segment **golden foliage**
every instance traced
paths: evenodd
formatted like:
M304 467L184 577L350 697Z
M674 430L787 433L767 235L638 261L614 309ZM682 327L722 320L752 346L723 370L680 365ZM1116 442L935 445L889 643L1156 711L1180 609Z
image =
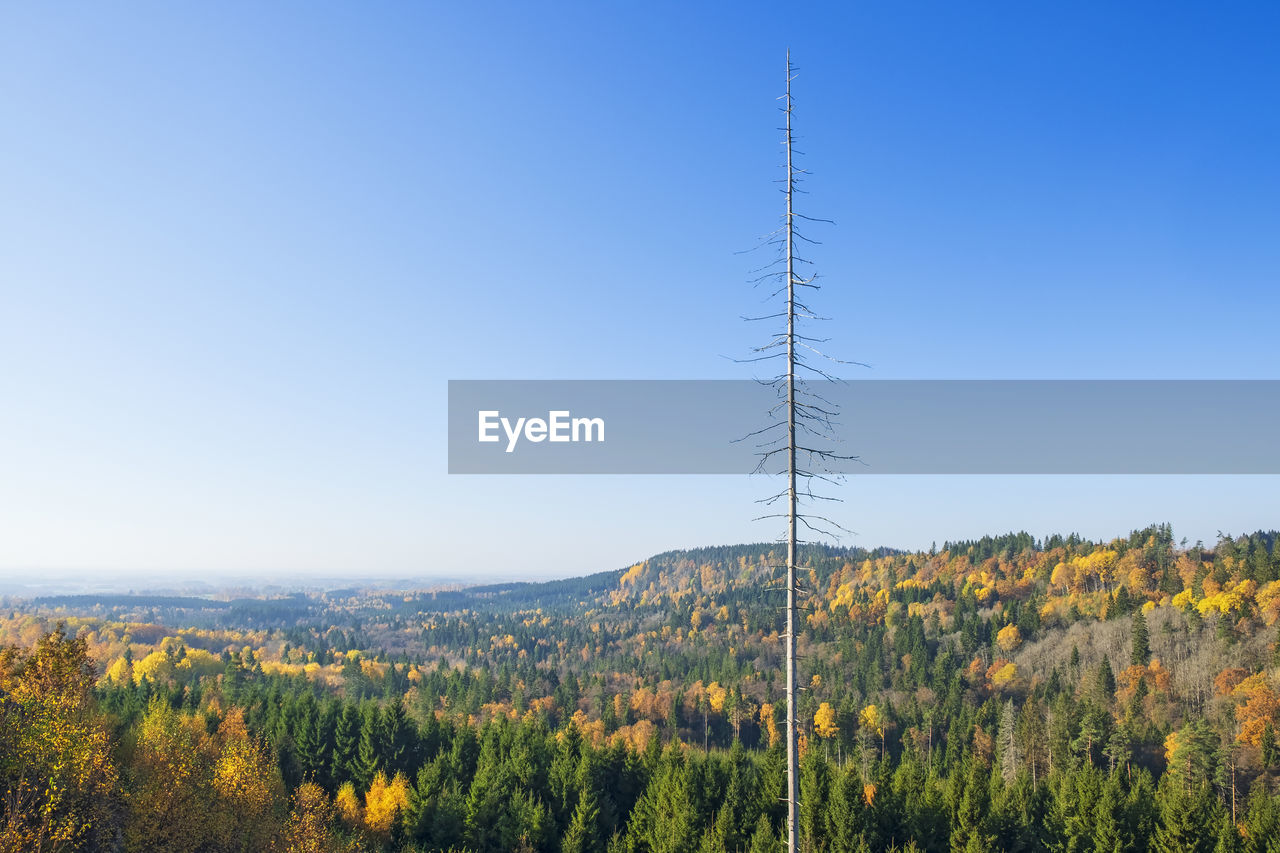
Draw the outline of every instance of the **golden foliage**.
M1218 673L1214 680L1215 688L1219 695L1225 696L1229 695L1250 675L1246 669L1236 667L1224 669Z
M212 801L203 770L213 763L207 749L203 722L179 714L164 701L155 700L138 726L137 743L132 764L133 785L126 798L131 814L126 833L127 844L131 849L152 850L180 850L189 838L209 837Z
M219 726L220 751L212 770L212 788L218 799L212 830L215 837L221 841L226 849L238 848L252 850L264 849L275 830L275 816L283 807L284 789L275 763L264 745L254 740L247 731L242 710L234 707Z
M34 653L24 654L13 648L0 649L0 740L0 779L8 783L0 809L0 850L72 849L93 841L96 832L102 844L110 843L110 801L118 785L118 772L112 760L110 740L104 723L88 697L95 679L84 639L68 640L61 628L39 638Z
M107 670L104 676L104 680L108 682L113 682L117 684L125 684L133 682L132 669L131 663L122 656L116 659Z
M774 747L780 739L781 735L778 729L774 715L774 706L769 703L762 703L759 709L759 716L761 723L767 734L769 747Z
M707 695L711 710L717 713L723 712L728 694L728 690L717 683L719 682L713 682L707 686Z
M638 563L629 568L621 577L619 581L619 585L624 588L634 586L636 582L645 569L645 563Z
M1018 673L1016 664L1007 660L1001 659L996 661L988 671L987 675L993 687L1005 687L1016 680Z
M839 734L836 710L828 702L822 702L814 715L814 722L816 733L821 737L829 739Z
M1177 753L1179 749L1179 732L1176 730L1170 732L1164 741L1165 759L1167 764L1173 765Z
M174 670L174 662L171 654L157 649L140 660L135 662L132 669L135 684L141 684L145 678L154 682L166 684L173 680Z
M1011 653L1017 649L1022 643L1022 638L1020 630L1016 625L1010 624L1000 629L996 637L996 641L1000 648L1007 653Z
M859 718L860 725L865 729L883 737L884 731L884 719L882 713L876 704L868 704L861 712Z
M340 786L335 798L335 808L340 818L348 825L354 827L363 824L363 809L352 782L348 781Z
M293 796L293 806L286 826L283 842L279 849L284 853L340 853L344 848L332 827L335 817L335 808L322 788L314 783L309 782L301 784Z
M408 798L409 784L407 778L401 773L397 773L389 782L383 772L379 771L373 780L365 797L364 818L365 825L371 832L383 836L389 834L397 812L402 814L408 809Z

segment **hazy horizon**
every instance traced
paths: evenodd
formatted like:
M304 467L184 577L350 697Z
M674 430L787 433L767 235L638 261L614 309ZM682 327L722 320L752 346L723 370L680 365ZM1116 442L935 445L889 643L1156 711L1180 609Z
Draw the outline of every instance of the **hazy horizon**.
M499 583L555 581L622 569L666 552L760 544L767 544L770 540L745 540L736 542L686 544L656 550L618 563L559 574L537 574L518 571L472 576L446 572L322 572L262 570L254 573L212 570L196 576L176 577L165 571L96 570L91 572L72 568L45 570L40 577L24 581L0 579L0 596L28 598L44 595L145 593L184 592L191 594L225 594L241 591L248 595L330 590L351 587L367 589L422 589L464 587ZM887 543L869 544L829 543L846 547L883 548L903 552L926 552L934 547L941 549L946 541L960 542L1021 532L1029 533L1039 542L1054 534L1066 536L1075 533L1088 540L1106 542L1122 537L1140 526L1108 535L1091 535L1074 528L1049 531L994 530L974 535L931 540L926 544L907 547ZM1214 544L1219 532L1234 536L1275 529L1275 525L1244 529L1217 529L1209 536L1190 536L1173 526L1174 542Z

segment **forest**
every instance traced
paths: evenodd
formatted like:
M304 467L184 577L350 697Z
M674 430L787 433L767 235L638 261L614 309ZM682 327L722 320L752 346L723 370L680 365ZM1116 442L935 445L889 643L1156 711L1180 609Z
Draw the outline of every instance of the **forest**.
M779 546L758 544L667 552L616 571L560 581L421 590L340 589L270 597L135 595L71 596L0 600L0 851L503 851L685 853L780 851L785 802ZM1015 851L1280 852L1280 552L1275 531L1220 536L1211 544L1176 541L1169 525L1156 525L1107 541L1019 533L944 544L920 552L815 546L802 551L806 609L801 651L801 840L804 851Z

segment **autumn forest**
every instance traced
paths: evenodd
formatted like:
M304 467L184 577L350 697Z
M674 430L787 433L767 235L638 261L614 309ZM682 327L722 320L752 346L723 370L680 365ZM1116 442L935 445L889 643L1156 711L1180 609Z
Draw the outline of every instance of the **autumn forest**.
M785 814L779 550L771 544L667 552L618 571L561 581L422 590L337 589L277 596L85 595L3 600L0 622L0 851L493 851L711 853L778 851ZM939 545L921 553L813 546L802 553L806 611L801 653L801 847L813 853L868 851L1202 851L1208 853L1280 851L1280 554L1275 530L1191 544L1158 525L1107 541L1021 533Z

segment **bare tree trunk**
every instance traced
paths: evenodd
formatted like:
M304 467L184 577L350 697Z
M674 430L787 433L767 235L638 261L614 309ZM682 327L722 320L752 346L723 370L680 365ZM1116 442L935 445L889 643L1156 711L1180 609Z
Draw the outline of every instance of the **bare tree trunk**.
M786 674L785 694L786 712L785 728L787 763L787 853L796 853L799 840L799 743L797 645L801 626L798 615L799 524L820 535L849 532L828 517L799 511L801 482L807 486L803 498L835 499L812 493L814 477L830 483L831 462L858 458L839 455L822 444L831 438L832 418L839 410L828 401L808 389L799 369L804 368L829 381L834 377L811 365L799 348L806 348L820 358L843 364L811 346L816 339L800 334L799 319L820 320L799 296L799 288L820 289L814 282L816 275L807 278L797 275L797 264L813 263L796 253L796 238L806 239L796 228L796 217L819 222L829 222L795 213L794 204L795 187L804 171L795 166L792 123L793 103L791 88L794 69L787 53L787 83L784 99L786 163L784 226L768 236L768 243L778 246L779 256L758 271L767 270L755 283L785 275L786 281L769 298L786 293L786 329L775 332L769 344L754 348L753 362L782 357L786 359L785 371L779 371L769 383L777 390L779 403L769 411L772 418L785 406L786 434L774 433L760 445L758 472L775 473L768 465L786 453L787 486L759 503L786 508L760 518L786 518L785 610L786 622L783 638ZM783 425L781 418L769 426L748 435L755 438ZM771 320L785 316L780 312L746 320ZM801 441L801 431L818 438L815 442Z
M796 590L797 522L795 357L795 309L794 231L793 195L794 183L791 86L792 70L789 50L787 54L786 117L786 146L787 166L785 238L787 293L787 399L788 421L788 545L786 589L786 675L788 787L788 853L797 853L799 834L798 820L799 786L796 685Z

